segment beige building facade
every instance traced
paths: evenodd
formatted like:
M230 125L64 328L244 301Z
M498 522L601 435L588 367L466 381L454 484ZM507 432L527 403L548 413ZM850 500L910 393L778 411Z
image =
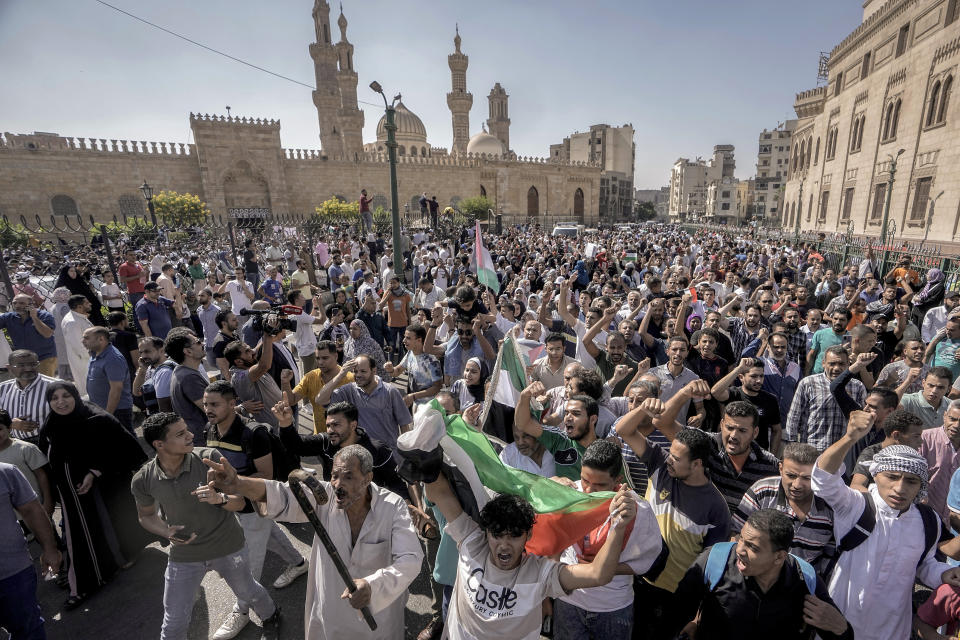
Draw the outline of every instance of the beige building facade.
M960 61L960 4L955 0L866 0L862 23L829 53L827 85L797 94L794 106L798 119L792 138L789 174L780 221L786 227L879 236L888 199L890 231L897 239L930 239L937 242L957 242L960 206L960 113L953 95ZM893 176L893 189L887 193Z
M317 0L312 11L317 40L308 47L316 69L317 88L312 97L317 110L322 150L283 148L279 120L190 113L193 144L64 136L50 133L0 135L0 212L15 223L21 217L46 224L52 217L79 216L105 222L124 213L142 215L145 203L137 188L145 179L156 189L199 194L213 213L241 218L264 213L311 213L318 204L334 196L354 201L365 188L375 204L389 210L390 188L384 119L379 122L376 142L362 143L363 112L357 108L356 90L358 78L344 14L337 21L341 41L332 42L329 3ZM419 194L436 195L444 206L476 195L487 195L507 223L536 221L539 216L566 217L591 224L598 222L602 167L596 162L518 156L509 150L509 118L506 92L498 83L488 98L492 135L482 131L469 139L469 104L473 98L466 90L467 56L462 53L459 32L449 59L453 91L446 96L452 112L453 150L430 146L423 122L401 102L397 105L398 183L401 204L417 210Z
M701 158L692 161L685 158L678 159L671 170L669 207L668 212L671 221L704 221L713 213L713 209L708 209L708 190L711 185L721 181L725 178L734 179L735 166L734 145L715 145L713 157L708 161Z
M632 217L633 209L635 157L634 129L631 124L615 127L605 124L591 125L589 131L573 133L561 142L550 146L550 161L565 162L598 163L602 168L599 198L599 214L602 219L628 219Z
M764 223L777 220L780 216L780 205L786 185L792 147L791 138L797 124L797 120L789 120L780 124L773 130L763 130L759 136L755 179L754 216L759 222Z

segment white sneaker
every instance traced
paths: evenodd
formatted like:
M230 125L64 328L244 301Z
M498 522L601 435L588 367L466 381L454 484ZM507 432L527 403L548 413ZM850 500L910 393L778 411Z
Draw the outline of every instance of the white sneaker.
M230 640L238 635L243 628L249 623L249 614L233 610L212 637L212 640Z
M275 588L280 589L288 586L297 578L301 575L307 573L309 569L309 564L305 557L299 565L288 565L286 568L274 582L272 586Z

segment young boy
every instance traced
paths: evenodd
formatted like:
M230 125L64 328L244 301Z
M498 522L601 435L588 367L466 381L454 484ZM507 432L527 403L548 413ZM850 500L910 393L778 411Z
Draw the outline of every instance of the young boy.
M542 603L545 598L567 595L576 590L608 584L614 577L626 530L630 528L637 509L637 504L623 487L612 502L611 526L605 542L591 564L564 565L552 559L527 554L524 549L531 536L536 515L529 503L519 496L501 495L488 502L480 512L479 522L474 521L463 511L445 476L433 477L425 473L427 496L439 509L447 522L445 531L457 544L459 552L456 577L446 621L446 636L452 640L471 640L490 637L538 640L542 622Z

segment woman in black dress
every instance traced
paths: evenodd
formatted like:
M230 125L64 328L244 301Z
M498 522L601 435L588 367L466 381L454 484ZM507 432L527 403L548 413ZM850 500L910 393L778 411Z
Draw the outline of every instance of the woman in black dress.
M82 295L90 301L92 308L89 317L90 322L98 326L105 326L106 323L101 310L101 302L93 290L88 280L88 276L85 272L86 266L80 267L74 264L70 263L62 267L54 288L62 287L68 288L72 295Z
M83 402L73 383L59 381L49 385L45 398L51 410L41 429L39 445L49 459L55 496L61 505L65 538L70 559L69 574L70 596L65 605L66 610L75 608L93 591L107 582L117 569L132 564L141 550L151 541L151 536L139 526L136 507L130 489L132 474L148 459L138 441L112 416L93 404Z

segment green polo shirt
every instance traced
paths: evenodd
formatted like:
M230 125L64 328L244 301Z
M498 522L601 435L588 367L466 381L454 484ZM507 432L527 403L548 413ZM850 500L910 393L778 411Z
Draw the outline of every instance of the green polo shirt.
M580 475L583 455L586 449L579 442L568 437L565 432L556 427L544 427L538 440L554 457L557 476L571 479L575 482L581 480ZM632 487L632 481L625 464L621 468L621 474L624 482Z
M181 532L187 536L196 532L197 536L191 543L182 545L171 545L169 555L171 560L177 562L202 562L239 552L244 546L243 532L235 514L219 506L201 502L191 493L201 484L206 484L207 467L200 461L204 458L219 462L222 456L215 448L196 448L186 456L176 476L169 476L160 466L156 457L148 461L134 476L131 483L131 489L137 503L141 507L158 505L165 522L170 525L183 525Z

